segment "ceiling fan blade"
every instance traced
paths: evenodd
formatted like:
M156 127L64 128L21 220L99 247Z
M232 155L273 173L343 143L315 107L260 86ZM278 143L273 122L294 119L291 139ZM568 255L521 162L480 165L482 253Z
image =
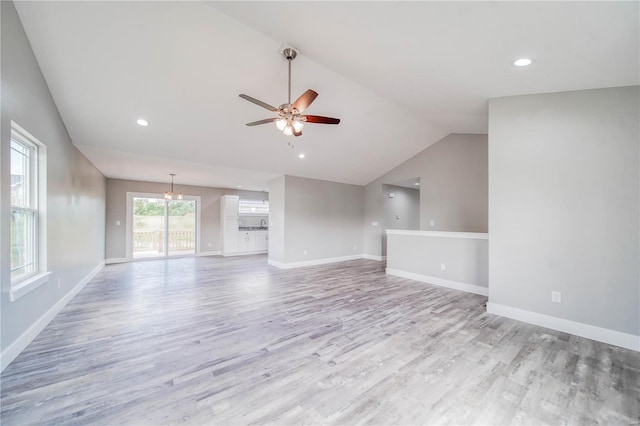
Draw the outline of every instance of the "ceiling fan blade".
M293 131L293 135L297 137L302 135L302 131L295 131L295 128Z
M340 119L328 117L312 115L304 115L300 117L302 120L310 123L331 124L338 124L340 123Z
M300 96L291 106L296 109L301 113L313 102L318 95L318 93L310 89L309 89Z
M278 117L274 117L276 118L265 119L249 123L245 124L248 126L254 126L268 123L277 121L280 118Z
M255 104L271 111L276 112L278 109L274 107L261 101L249 96L244 94L241 94L238 96L246 100Z

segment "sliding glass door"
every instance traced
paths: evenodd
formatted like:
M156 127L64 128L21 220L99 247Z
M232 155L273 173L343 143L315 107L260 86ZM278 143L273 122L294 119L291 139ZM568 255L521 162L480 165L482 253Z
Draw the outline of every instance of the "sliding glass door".
M168 200L158 197L141 197L133 196L132 201L132 224L131 228L132 236L131 240L133 246L132 255L133 259L152 258L182 255L196 255L197 217L197 200Z
M193 200L174 200L168 202L167 227L167 256L195 254L196 240L196 202Z

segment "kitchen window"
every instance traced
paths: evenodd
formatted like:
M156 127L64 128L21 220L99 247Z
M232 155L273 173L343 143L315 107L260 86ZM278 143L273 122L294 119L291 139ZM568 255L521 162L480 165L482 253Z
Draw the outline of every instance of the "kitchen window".
M239 215L245 215L247 214L252 215L269 215L269 202L266 200L259 200L239 199Z

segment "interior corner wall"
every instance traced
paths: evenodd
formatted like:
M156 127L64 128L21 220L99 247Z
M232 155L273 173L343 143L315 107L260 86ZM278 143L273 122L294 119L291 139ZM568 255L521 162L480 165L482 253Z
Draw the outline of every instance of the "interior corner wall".
M362 230L364 191L362 186L289 176L284 176L285 227L284 232L285 247L284 257L286 263L305 262L348 257L362 254L363 237Z
M16 356L50 319L51 312L63 306L67 296L101 266L104 260L105 234L105 178L72 144L40 69L12 2L3 0L0 4L1 22L1 89L2 95L0 121L1 155L1 196L0 245L2 290L1 295L1 334L2 365L6 366L7 351ZM48 281L15 301L10 301L10 146L11 120L16 123L46 145L47 154L47 270L52 272Z
M156 194L159 198L168 188L168 183L162 183L114 179L107 179L106 192L106 254L107 262L122 261L126 259L127 252L126 247L126 222L127 218L126 203L127 192L134 192ZM221 250L220 211L220 196L225 195L239 195L242 199L269 200L269 194L265 192L227 189L175 184L176 189L187 195L200 196L201 207L199 252L206 253L216 253Z
M489 106L489 153L490 305L503 306L636 336L640 335L640 183L639 86L491 99ZM551 291L561 291L561 303L551 303Z
M414 178L420 178L420 229L434 231L475 232L487 233L488 227L488 148L487 135L477 134L450 134L413 157L365 186L364 253L375 256L383 256L384 210L384 197L382 185L395 183Z
M268 182L269 196L270 197L269 204L270 213L269 218L269 239L268 256L269 260L282 263L285 262L285 176L281 176Z

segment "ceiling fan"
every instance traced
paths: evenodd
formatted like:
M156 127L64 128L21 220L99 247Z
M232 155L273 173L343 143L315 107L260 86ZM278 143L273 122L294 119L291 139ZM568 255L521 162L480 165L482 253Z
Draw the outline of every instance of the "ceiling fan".
M298 52L294 49L289 47L284 49L282 53L288 62L288 102L281 105L277 108L266 103L244 94L238 95L242 98L257 105L276 113L277 117L257 121L245 124L248 126L254 126L268 123L275 122L278 129L288 136L300 136L305 123L334 124L340 124L340 119L328 117L302 114L317 97L318 93L310 89L303 93L295 102L291 103L291 61L296 58Z

